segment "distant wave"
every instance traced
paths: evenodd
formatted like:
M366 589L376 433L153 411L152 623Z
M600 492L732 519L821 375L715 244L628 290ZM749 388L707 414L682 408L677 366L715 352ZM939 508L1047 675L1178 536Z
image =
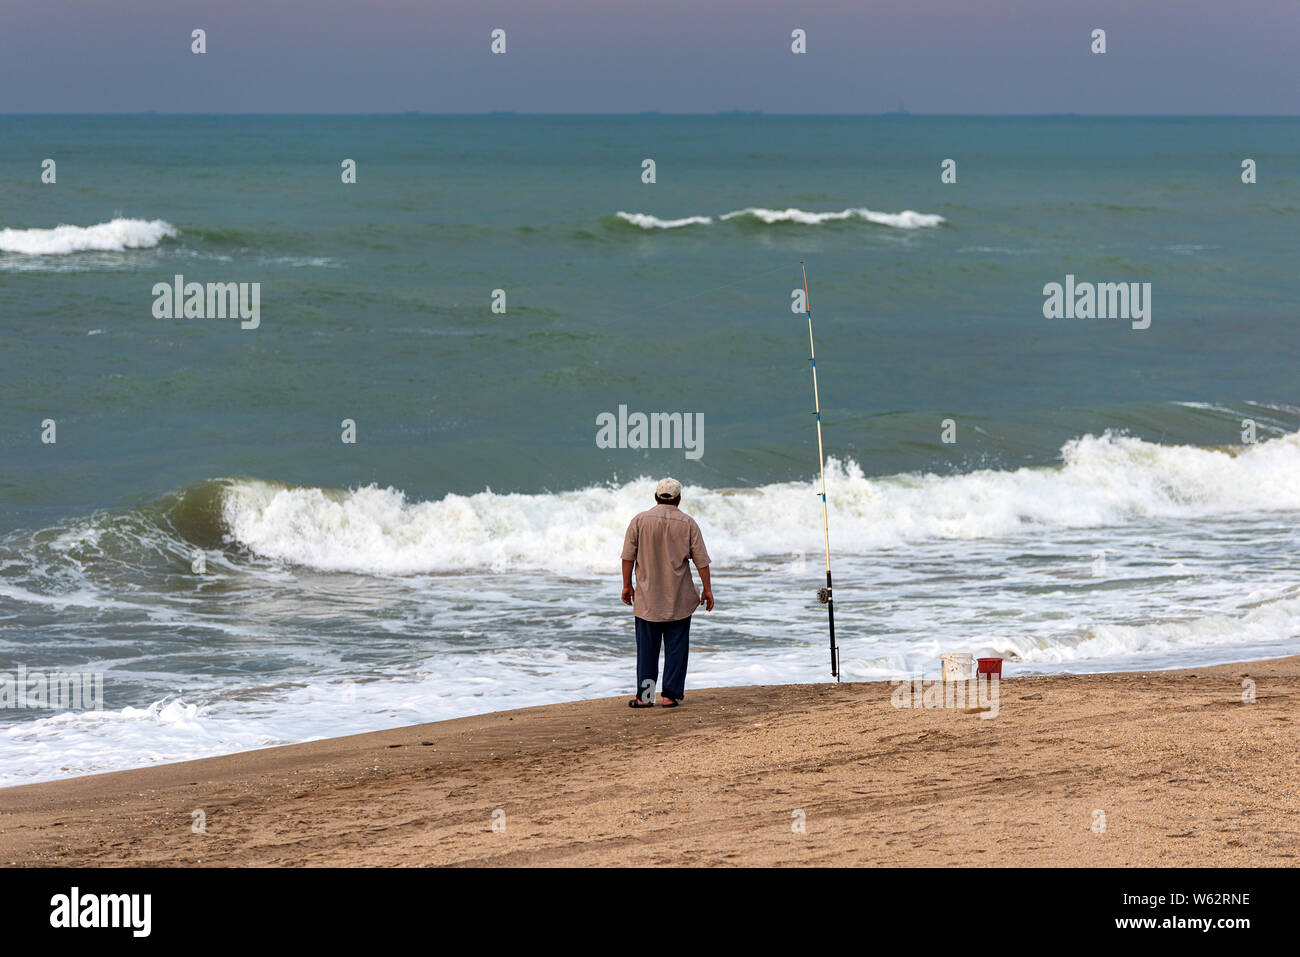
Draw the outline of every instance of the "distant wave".
M856 218L876 224L905 229L936 227L946 221L944 217L934 214L925 214L910 210L893 213L878 212L865 208L852 208L834 212L815 213L793 208L778 210L756 207L725 213L719 218L726 220L742 217L751 217L767 224L786 222L815 225L830 221L842 221Z
M616 215L625 221L643 229L668 229L691 225L706 225L712 223L712 218L708 216L694 216L672 220L664 220L649 214L619 211Z
M161 220L148 221L136 219L118 218L91 226L60 225L50 229L18 229L6 228L0 231L0 251L25 255L62 255L93 251L111 252L154 247L163 239L176 236L179 232L170 224Z
M782 210L759 207L748 207L722 214L716 218L720 221L745 219L766 225L781 223L815 225L835 221L858 220L901 229L911 229L935 227L947 221L942 216L906 210L896 213L879 212L864 208L850 208L839 211L823 212L812 212L792 207ZM671 229L694 225L710 225L715 221L712 216L695 216L666 220L647 213L618 211L616 217L641 229Z

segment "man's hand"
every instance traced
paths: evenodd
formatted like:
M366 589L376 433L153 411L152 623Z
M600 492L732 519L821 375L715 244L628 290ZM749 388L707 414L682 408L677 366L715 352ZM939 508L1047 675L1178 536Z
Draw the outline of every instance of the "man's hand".
M706 605L706 611L712 612L714 605L714 597L710 589L706 588L702 591L701 598L701 604Z
M624 558L621 562L622 580L623 585L622 590L622 602L626 605L633 605L635 593L632 583L635 562Z

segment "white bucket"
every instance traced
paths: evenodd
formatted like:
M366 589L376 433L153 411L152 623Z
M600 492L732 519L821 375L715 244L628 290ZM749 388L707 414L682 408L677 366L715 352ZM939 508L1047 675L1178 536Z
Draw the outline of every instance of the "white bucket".
M967 653L950 653L941 655L942 675L942 681L962 681L971 679L974 675L974 655Z

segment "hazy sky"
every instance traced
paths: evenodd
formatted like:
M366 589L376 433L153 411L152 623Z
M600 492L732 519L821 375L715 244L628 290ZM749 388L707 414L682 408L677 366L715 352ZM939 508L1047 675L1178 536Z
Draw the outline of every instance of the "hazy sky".
M472 112L514 110L525 112L711 112L735 108L782 112L847 113L892 111L901 102L917 113L1300 113L1300 0L702 0L213 0L4 0L0 5L0 112ZM507 30L507 54L489 53L492 29ZM191 30L207 30L207 54L191 54ZM1108 53L1090 53L1092 29L1106 29ZM807 31L807 54L791 53L791 30Z

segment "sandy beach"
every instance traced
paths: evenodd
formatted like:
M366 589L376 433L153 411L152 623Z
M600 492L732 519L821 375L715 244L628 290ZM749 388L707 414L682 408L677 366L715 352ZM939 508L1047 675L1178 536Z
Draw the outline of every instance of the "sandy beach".
M895 686L885 682L690 690L682 708L632 711L621 698L573 702L0 790L0 862L6 865L479 866L761 865L1293 866L1300 860L1300 743L1296 731L1300 656L1244 664L1162 672L1005 679L994 719L963 708L903 709L891 705ZM1254 682L1255 701L1242 700L1245 678Z

